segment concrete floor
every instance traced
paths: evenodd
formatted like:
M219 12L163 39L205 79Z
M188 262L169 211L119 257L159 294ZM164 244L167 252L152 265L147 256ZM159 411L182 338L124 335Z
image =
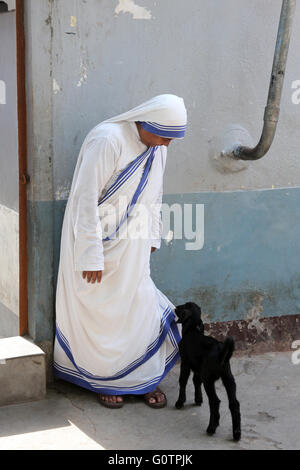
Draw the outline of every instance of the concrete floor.
M207 398L204 393L204 403L201 408L192 405L193 389L191 379L188 388L188 402L183 410L175 410L174 405L177 397L179 368L177 365L165 379L162 386L168 397L168 406L160 410L153 410L143 404L141 399L127 399L124 408L117 410L110 410L98 405L95 394L58 380L48 391L47 398L43 401L0 408L0 449L53 449L162 450L229 449L300 449L300 365L292 365L291 353L266 353L268 354L238 357L232 358L232 368L236 378L238 397L241 404L242 420L242 440L235 444L231 439L231 421L225 391L219 381L217 389L221 402L221 418L220 425L215 436L209 437L205 432L209 417Z

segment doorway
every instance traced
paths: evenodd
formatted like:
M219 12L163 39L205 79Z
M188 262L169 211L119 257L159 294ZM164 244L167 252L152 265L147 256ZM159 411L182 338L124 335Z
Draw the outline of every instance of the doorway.
M24 322L24 315L27 316L27 312L24 308L24 285L27 295L27 277L24 270L27 264L26 245L24 251L24 235L26 240L26 226L21 227L20 221L26 219L26 186L23 191L21 182L24 175L19 172L21 168L19 155L24 152L24 143L21 138L24 134L23 130L26 125L26 118L20 119L20 106L24 112L25 90L25 66L23 37L24 29L24 9L23 0L18 0L14 2L0 2L0 338L18 336L23 329L25 335ZM20 246L22 249L20 257ZM15 11L15 2L17 7Z

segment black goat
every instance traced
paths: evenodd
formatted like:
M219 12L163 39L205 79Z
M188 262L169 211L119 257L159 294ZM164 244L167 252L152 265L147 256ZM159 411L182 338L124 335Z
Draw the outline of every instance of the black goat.
M204 335L204 327L201 318L201 308L193 302L189 302L181 306L177 306L175 312L178 318L177 323L182 323L182 339L179 345L181 360L181 366L179 382L180 388L179 396L175 406L178 409L182 408L186 400L186 387L191 370L194 372L193 381L195 389L195 402L197 406L202 404L202 397L201 384L203 383L208 397L210 410L210 421L206 432L210 435L213 435L218 427L220 418L219 409L220 401L216 393L215 386L215 381L221 378L227 393L229 402L229 408L232 416L233 438L237 442L241 437L241 426L240 405L236 397L236 386L234 378L232 374L229 361L234 351L234 341L231 337L227 337L224 343L220 342L213 338Z

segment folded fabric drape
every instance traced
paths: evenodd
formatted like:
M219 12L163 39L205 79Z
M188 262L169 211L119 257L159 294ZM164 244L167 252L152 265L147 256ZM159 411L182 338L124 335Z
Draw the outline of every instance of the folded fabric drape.
M105 393L113 395L146 393L153 390L178 360L180 335L175 321L174 304L155 286L150 274L150 255L152 246L160 247L161 229L160 211L163 189L163 177L167 155L167 147L160 146L147 148L140 140L136 122L158 123L160 127L167 126L171 132L184 132L186 124L186 112L183 100L173 95L160 95L132 110L103 122L90 132L83 143L75 170L63 224L56 301L56 334L54 354L54 369L56 376L98 393ZM101 283L92 284L83 279L82 272L103 270Z

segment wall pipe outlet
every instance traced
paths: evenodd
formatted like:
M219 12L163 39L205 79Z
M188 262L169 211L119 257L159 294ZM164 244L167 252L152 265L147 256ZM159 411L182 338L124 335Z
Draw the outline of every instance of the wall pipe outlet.
M269 150L273 141L275 134L280 111L280 103L284 78L287 58L291 34L293 17L295 12L296 0L283 0L275 50L267 104L264 115L264 124L262 134L259 143L253 148L237 145L233 145L231 151L227 152L222 152L222 157L229 157L242 160L257 160L263 157Z

